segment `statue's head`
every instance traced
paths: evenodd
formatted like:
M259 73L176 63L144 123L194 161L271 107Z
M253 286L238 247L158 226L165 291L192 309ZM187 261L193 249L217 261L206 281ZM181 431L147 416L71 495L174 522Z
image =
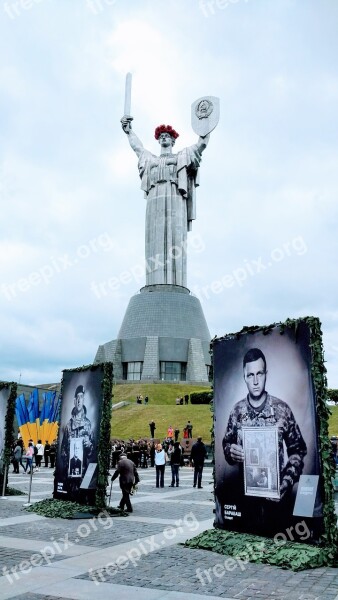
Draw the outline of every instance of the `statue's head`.
M162 124L155 129L155 139L157 139L158 140L160 144L165 146L169 145L173 146L175 143L176 138L180 135L169 125L166 125Z

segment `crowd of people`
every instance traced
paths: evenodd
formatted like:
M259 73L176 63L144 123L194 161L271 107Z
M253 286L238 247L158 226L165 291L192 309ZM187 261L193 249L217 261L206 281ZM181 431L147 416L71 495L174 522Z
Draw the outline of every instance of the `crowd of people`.
M180 430L178 427L173 428L170 424L167 430L167 439L171 441L174 437L174 441L178 441ZM192 439L192 434L193 426L189 419L187 423L183 429L183 439ZM156 425L153 419L149 424L151 438L155 438Z
M171 473L171 482L169 487L179 487L179 476L180 470L186 463L194 468L193 487L202 489L202 474L205 460L207 456L207 449L200 436L191 447L190 452L186 453L179 441L174 441L172 437L168 437L161 443L157 443L153 440L136 440L131 439L126 442L122 442L118 440L113 441L112 445L111 466L116 470L112 478L112 483L118 476L122 493L122 497L119 506L122 510L126 507L127 512L133 511L130 499L134 487L139 481L138 467L143 468L148 468L148 460L151 467L155 467L156 479L156 488L164 488L164 476L166 467L170 465Z
M11 456L11 462L13 466L13 473L18 474L20 473L19 467L21 466L24 472L35 470L37 471L41 468L43 459L45 468L54 468L57 448L57 442L55 439L50 445L47 439L43 445L40 439L35 445L32 439L30 439L26 448L22 439L23 438L19 437L18 438L12 447Z

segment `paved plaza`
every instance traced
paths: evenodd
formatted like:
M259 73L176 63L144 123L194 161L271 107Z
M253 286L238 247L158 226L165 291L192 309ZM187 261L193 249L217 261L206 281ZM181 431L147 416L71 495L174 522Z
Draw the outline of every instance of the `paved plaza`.
M170 488L170 468L166 467L165 489L155 489L155 469L139 470L141 481L138 491L132 500L134 512L126 518L101 516L96 519L67 520L45 518L26 511L23 506L28 496L18 496L0 500L0 599L35 600L87 599L92 600L116 598L122 600L197 600L204 596L210 599L221 598L231 600L273 599L284 600L338 600L338 568L322 568L295 573L278 568L233 560L231 570L223 568L227 557L203 550L184 548L182 542L211 527L213 521L212 468L206 467L203 474L203 490L192 488L192 470L188 466L180 470L180 488ZM33 477L32 502L52 497L53 469L42 468ZM10 474L10 486L27 491L30 478L22 472L18 475ZM114 481L111 505L116 507L121 496L118 483Z

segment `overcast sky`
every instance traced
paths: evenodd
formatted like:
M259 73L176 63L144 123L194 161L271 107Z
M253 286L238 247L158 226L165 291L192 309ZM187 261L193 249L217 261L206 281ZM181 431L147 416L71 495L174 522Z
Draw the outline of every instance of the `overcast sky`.
M0 379L32 384L60 381L62 369L92 363L98 345L116 338L130 297L146 283L143 274L145 201L140 186L136 158L119 123L123 113L125 74L131 70L133 128L150 152L159 152L153 129L161 123L169 123L180 133L175 151L197 141L191 126L191 104L204 94L220 97L221 117L203 157L197 194L197 220L193 223L188 259L188 288L200 298L212 337L240 330L245 325L263 325L309 315L318 316L322 322L329 387L338 387L338 289L337 274L338 108L337 37L338 3L333 0L92 0L1 0L0 17L0 243L1 247L0 320L1 352Z

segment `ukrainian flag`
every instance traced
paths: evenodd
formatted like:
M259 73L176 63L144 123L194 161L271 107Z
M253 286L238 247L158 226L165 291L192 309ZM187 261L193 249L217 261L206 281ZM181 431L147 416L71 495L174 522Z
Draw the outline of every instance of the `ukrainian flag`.
M40 431L39 408L39 402L38 389L36 388L30 393L30 399L28 405L29 423L30 421L29 429L32 434L32 438L35 445L40 437Z
M45 438L50 444L54 440L55 436L53 438L53 430L54 422L53 424L56 400L56 391L52 392L48 392L48 397L46 406L45 411Z
M18 424L23 441L26 448L28 447L29 439L33 439L31 433L29 426L29 416L25 401L25 397L23 393L16 398L16 403L15 408L16 416Z
M61 403L61 396L59 396L57 400L54 403L53 409L53 413L51 419L51 425L50 434L49 432L50 437L49 441L52 442L57 436L59 424L59 415Z

